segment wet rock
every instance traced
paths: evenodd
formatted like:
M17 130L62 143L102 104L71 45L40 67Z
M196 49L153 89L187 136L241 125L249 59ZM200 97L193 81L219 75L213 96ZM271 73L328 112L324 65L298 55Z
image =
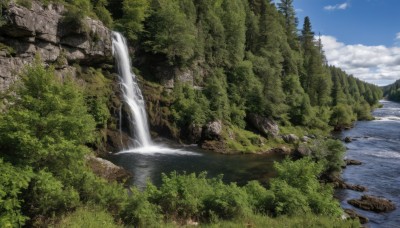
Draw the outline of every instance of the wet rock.
M368 191L368 188L364 186L360 185L355 185L347 183L340 177L334 176L330 176L326 179L331 183L333 183L334 188L339 189L347 189L355 191L362 192Z
M132 143L132 140L126 133L118 131L119 130L109 130L111 129L107 130L107 151L112 152L118 152L129 147Z
M203 131L202 137L203 139L208 140L219 140L221 139L222 127L222 122L219 120L215 120L217 121L210 122L206 124L203 128L202 133Z
M395 210L396 208L395 204L391 201L387 199L370 195L364 195L359 199L353 199L346 201L350 204L358 208L369 211L378 212L386 212Z
M294 143L298 141L300 139L294 134L290 134L286 135L283 135L282 138L286 143Z
M347 143L348 143L352 142L352 138L348 136L344 138L344 142Z
M252 114L252 113L248 115L248 120L252 127L253 127L257 130L263 135L267 137L277 137L279 133L279 126L272 120L271 120L268 118L255 114Z
M346 159L344 160L346 165L362 165L362 162L357 160L350 159Z
M115 181L122 182L126 181L126 180L132 176L128 171L121 167L116 165L109 161L98 157L93 156L89 156L85 159L87 159L87 164L96 175L101 177L111 182Z
M359 214L354 210L350 209L344 209L344 212L352 219L357 219L359 220L361 224L365 224L369 222L369 219L366 217Z
M233 151L227 151L226 147L224 143L225 142L220 141L210 140L206 140L201 143L201 148L206 150L210 150L219 153L229 153Z

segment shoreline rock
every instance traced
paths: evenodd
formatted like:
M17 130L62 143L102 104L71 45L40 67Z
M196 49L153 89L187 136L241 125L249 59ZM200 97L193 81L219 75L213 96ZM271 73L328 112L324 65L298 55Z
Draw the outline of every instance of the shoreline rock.
M348 216L349 218L353 219L357 219L359 220L361 224L365 224L369 222L369 219L366 217L362 215L361 215L354 210L352 209L344 209L344 211Z
M91 155L86 157L88 166L90 167L93 172L94 173L98 176L103 178L110 182L116 181L119 182L123 183L133 175L125 169L121 167L116 165L109 161L101 158Z
M353 206L367 211L371 211L379 213L382 212L387 212L395 210L396 208L395 204L390 200L383 198L375 196L369 195L364 195L359 199L352 199L347 201L350 205L354 205Z

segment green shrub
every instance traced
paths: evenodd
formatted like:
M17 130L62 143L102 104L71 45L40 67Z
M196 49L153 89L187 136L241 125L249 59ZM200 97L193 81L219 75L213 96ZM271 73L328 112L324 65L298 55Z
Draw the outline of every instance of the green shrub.
M333 197L333 188L329 185L323 185L319 182L318 178L323 170L323 166L319 163L314 162L308 157L295 161L287 159L280 163L275 163L274 166L277 171L277 177L271 180L271 190L275 196L274 204L275 206L275 213L279 215L285 214L292 215L298 215L311 212L321 215L336 216L340 216L342 212L338 202Z
M154 227L161 226L162 222L163 216L160 212L160 207L149 202L147 193L141 193L137 188L131 188L131 194L128 200L127 199L127 204L124 208L121 213L121 217L124 222L124 224L128 225L132 225L136 227ZM147 189L151 188L149 185Z
M59 180L58 180L50 173L42 170L35 174L30 183L28 196L26 199L27 204L29 205L27 213L37 216L45 216L49 217L55 212L63 211L67 211L73 209L79 205L79 195L77 191L70 186L66 186Z
M63 217L59 223L55 226L62 228L79 228L83 227L88 228L111 228L124 227L115 223L114 219L111 214L104 210L96 206L84 206L79 208L73 212Z
M22 227L29 218L21 212L21 208L24 203L22 196L23 191L28 188L29 182L33 175L32 170L27 168L23 169L12 166L10 163L5 162L0 157L0 227Z

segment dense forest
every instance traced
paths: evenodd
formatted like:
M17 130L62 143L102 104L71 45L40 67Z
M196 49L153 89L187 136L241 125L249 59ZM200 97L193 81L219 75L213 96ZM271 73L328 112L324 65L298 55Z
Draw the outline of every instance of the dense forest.
M395 83L383 87L384 96L389 100L393 101L400 102L400 80L398 80L394 82Z
M322 174L339 173L343 162L344 147L339 140L327 139L331 131L351 127L354 121L372 119L370 112L377 104L383 93L379 87L366 83L327 63L321 41L315 36L309 17L304 18L300 31L292 0L281 0L277 5L269 0L40 0L42 4L63 3L67 9L63 16L64 21L84 29L83 18L87 16L100 20L107 26L124 34L132 47L133 64L142 84L151 107L153 99L160 100L162 113L158 114L149 108L149 116L161 115L170 134L183 141L187 140L185 132L192 126L201 126L215 120L223 121L224 132L218 140L227 142L227 151L256 152L284 143L279 137L258 136L249 122L249 116L255 115L270 119L279 125L281 132L314 137L306 146L310 155L296 161L287 159L280 163L275 163L276 175L266 186L254 181L243 186L222 182L222 178L207 178L207 174L164 174L161 186L148 185L143 191L131 186L128 190L118 183L110 183L93 174L87 166L85 157L101 146L103 129L109 127L112 117L109 110L110 88L108 84L112 77L103 69L80 69L78 76L86 82L84 86L72 77L61 80L54 76L54 66L44 67L38 55L36 62L23 71L18 82L2 95L0 122L0 227L39 226L91 226L112 227L125 226L148 227L185 225L194 222L206 226L318 226L358 227L358 221L347 221L340 218L343 212L333 196L333 186L319 182ZM172 87L165 89L163 72L179 72L172 75L174 82ZM1 4L0 28L6 21L2 14L11 1L7 0ZM17 4L30 8L32 0L15 0ZM190 81L180 80L180 72L190 72ZM154 94L154 88L161 90Z

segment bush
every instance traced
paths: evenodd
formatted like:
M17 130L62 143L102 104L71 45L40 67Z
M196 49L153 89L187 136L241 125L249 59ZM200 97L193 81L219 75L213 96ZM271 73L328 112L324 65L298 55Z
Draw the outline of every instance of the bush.
M33 175L31 169L21 169L13 166L9 163L4 162L0 157L0 227L20 227L24 225L28 218L28 217L21 212L21 207L24 202L21 196L23 191L27 189L31 178Z
M294 161L287 159L280 163L275 163L274 166L277 171L277 177L271 180L271 189L275 196L274 206L275 205L274 212L279 215L283 214L294 215L311 212L321 215L336 216L340 216L342 212L338 202L333 197L333 186L320 184L318 178L323 170L323 166L319 163L314 162L309 157Z
M148 199L148 193L141 193L137 188L131 188L131 195L127 201L127 204L124 208L121 213L121 217L125 225L131 225L137 227L150 227L161 226L163 217L160 210L160 207L149 202ZM149 189L153 187L148 186Z
M50 173L42 170L37 173L32 179L30 183L26 200L28 206L26 207L27 211L30 215L50 217L54 212L59 211L67 211L73 209L79 205L79 195L77 191L70 186L66 186L59 180L58 180Z
M123 227L115 223L113 216L103 209L96 206L85 206L77 208L77 210L63 217L61 221L55 227L66 228L72 227L99 228L97 227L106 228L112 228Z

